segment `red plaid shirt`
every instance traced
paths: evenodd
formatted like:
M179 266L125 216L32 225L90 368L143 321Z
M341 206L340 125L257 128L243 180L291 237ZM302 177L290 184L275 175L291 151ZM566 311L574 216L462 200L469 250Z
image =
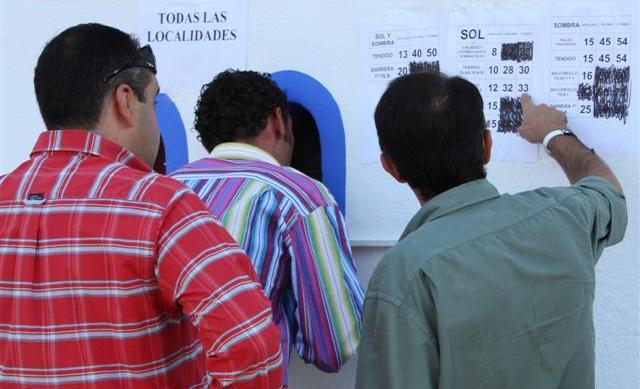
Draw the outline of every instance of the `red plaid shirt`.
M156 174L131 153L106 139L87 131L60 130L41 134L29 160L6 176L0 177L0 387L129 388L184 388L204 386L242 388L277 388L282 384L282 365L278 331L271 321L270 303L264 295L248 258L190 190L169 178Z

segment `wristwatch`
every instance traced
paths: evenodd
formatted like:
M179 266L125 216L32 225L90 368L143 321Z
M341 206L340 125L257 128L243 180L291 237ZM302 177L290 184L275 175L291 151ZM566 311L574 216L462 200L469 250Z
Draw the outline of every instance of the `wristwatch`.
M568 129L557 129L548 133L544 138L542 142L543 145L545 149L548 154L552 154L548 147L548 143L554 138L557 136L565 135L570 136L577 137L573 132Z

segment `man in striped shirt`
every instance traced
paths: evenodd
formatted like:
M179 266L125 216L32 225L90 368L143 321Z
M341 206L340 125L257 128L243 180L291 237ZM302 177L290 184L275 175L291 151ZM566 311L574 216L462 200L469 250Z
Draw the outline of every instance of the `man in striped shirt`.
M251 259L266 293L272 302L273 317L281 332L281 342L286 361L291 348L295 347L304 360L327 372L336 372L357 349L360 334L363 291L357 280L342 215L332 196L322 184L289 167L293 146L293 135L286 97L269 76L249 71L227 71L220 74L209 84L204 87L196 111L195 127L205 148L211 153L211 158L202 159L178 170L173 176L191 187L246 251Z
M151 170L160 141L153 102L159 90L155 75L155 61L149 47L141 48L127 33L95 23L70 27L48 43L39 58L34 79L37 99L48 131L41 134L29 159L8 175L0 177L0 387L121 388L281 388L283 369L278 329L273 323L271 309L248 258L192 191L180 184Z

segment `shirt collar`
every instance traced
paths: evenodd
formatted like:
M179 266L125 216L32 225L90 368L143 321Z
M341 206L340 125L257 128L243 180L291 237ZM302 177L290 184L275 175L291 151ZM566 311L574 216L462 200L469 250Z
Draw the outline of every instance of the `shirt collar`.
M246 143L230 142L225 143L221 143L214 148L210 154L211 158L224 159L236 159L258 161L265 162L280 166L280 163L270 154L264 150L255 146Z
M146 171L151 171L150 167L132 153L119 145L91 131L85 130L49 130L40 134L32 151L31 157L41 153L50 152L71 152L89 154L118 162L135 169Z
M448 190L427 201L411 220L400 237L402 239L428 222L457 211L463 208L488 200L496 198L500 196L496 188L485 179L471 181Z

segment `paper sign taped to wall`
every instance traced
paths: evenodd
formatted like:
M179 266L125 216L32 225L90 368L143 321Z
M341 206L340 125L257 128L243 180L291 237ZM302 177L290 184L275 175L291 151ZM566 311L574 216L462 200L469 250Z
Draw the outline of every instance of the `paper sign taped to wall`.
M138 35L141 45L150 44L157 58L158 79L163 91L174 97L182 95L198 95L202 85L210 81L216 74L229 68L238 68L243 69L246 65L247 27L247 0L211 0L207 1L163 0L139 0L138 5Z
M362 30L362 55L363 59L361 113L362 122L360 135L361 143L360 147L361 163L374 163L378 161L380 153L373 117L375 107L390 81L399 76L420 71L441 71L441 65L447 40L448 15L428 15L402 14L380 21L372 20L365 23Z
M493 160L524 161L534 161L538 159L539 148L520 137L517 130L522 118L522 110L519 97L524 93L536 95L544 91L534 80L540 77L542 52L539 47L539 38L536 34L536 18L527 12L474 12L454 14L451 21L448 58L445 73L460 76L474 83L478 88L483 98L486 127L491 130L494 145L492 154Z
M582 140L586 144L605 156L634 156L638 151L639 103L637 89L640 85L638 61L638 2L633 5L615 7L604 5L594 8L577 7L573 9L566 7L549 13L542 26L543 40L549 43L546 58L545 78L539 81L546 87L545 101L559 109L566 112L570 126Z

